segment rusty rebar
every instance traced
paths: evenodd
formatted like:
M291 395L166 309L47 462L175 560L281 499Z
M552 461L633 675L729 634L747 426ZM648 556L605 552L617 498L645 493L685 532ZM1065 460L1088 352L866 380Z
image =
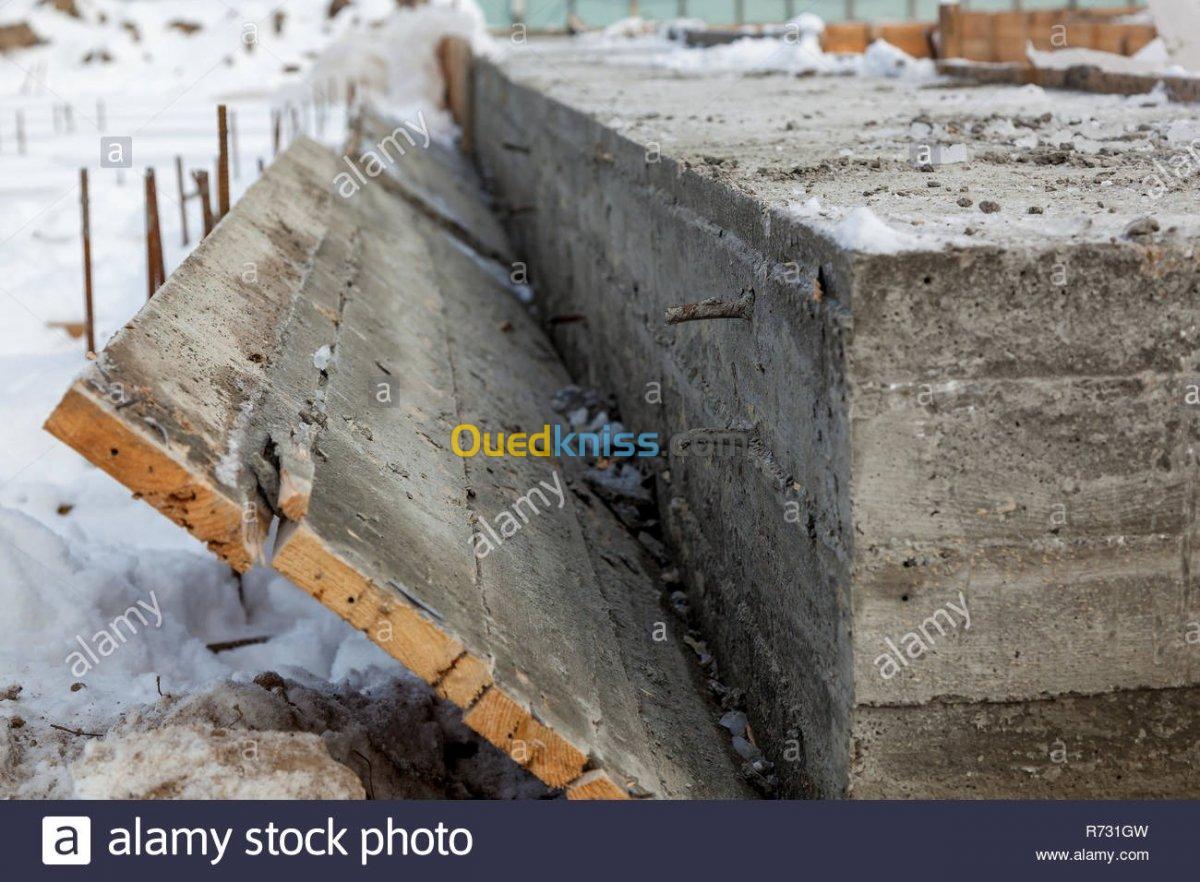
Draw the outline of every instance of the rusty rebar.
M222 104L217 107L218 116L219 153L218 158L218 219L222 218L228 213L230 206L229 132L227 106Z
M203 235L207 238L215 225L211 203L208 172L204 170L196 170L192 172L197 189L196 196L201 202L203 223Z
M753 304L752 296L744 296L737 300L725 300L711 298L695 303L685 304L668 308L666 312L666 324L676 324L692 321L714 319L751 319Z
M180 209L181 227L181 241L183 246L187 246L189 242L189 235L187 213L187 203L188 195L185 191L184 183L183 160L178 154L175 158L175 167L177 182L177 186Z
M148 300L152 297L165 280L165 270L161 238L161 230L159 219L155 173L153 168L148 168L145 174L145 207L147 246Z
M90 224L89 187L87 168L80 168L81 207L81 225L83 252L83 271L86 340L88 353L96 353L91 250Z

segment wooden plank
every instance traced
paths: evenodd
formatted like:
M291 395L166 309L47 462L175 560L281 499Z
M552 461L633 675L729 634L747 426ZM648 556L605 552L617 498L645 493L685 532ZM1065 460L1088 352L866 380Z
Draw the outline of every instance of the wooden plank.
M938 24L939 38L939 58L963 58L962 25L962 15L963 11L959 3L942 3L939 7L939 20Z
M629 798L628 792L614 781L603 770L595 770L585 774L578 779L567 789L567 799L572 800L616 800Z
M878 39L882 39L895 46L914 58L933 58L933 51L930 39L934 26L925 22L903 22L901 23L885 23L875 26L873 36Z
M1023 11L996 13L993 18L993 60L1001 62L1025 61L1027 57L1027 42L1029 38L1028 17Z
M1065 34L1064 28L1067 17L1067 10L1035 10L1028 13L1029 21L1029 35L1036 49L1043 51L1050 51L1054 49L1064 48L1062 38Z
M1126 56L1133 56L1157 37L1157 28L1151 24L1130 24L1126 26L1126 37L1122 52Z
M995 61L994 28L994 16L990 13L963 10L960 14L961 32L961 57L978 61Z
M462 459L450 451L450 434L460 422L495 430L535 429L557 420L548 398L570 380L543 333L510 289L505 269L455 235L485 229L481 189L456 158L429 151L344 198L334 181L340 166L333 154L302 138L292 145L103 354L50 419L58 434L163 509L234 562L249 565L272 517L281 519L272 565L464 709L466 722L551 786L567 788L574 797L613 797L612 789L666 797L752 796L701 689L692 658L676 640L654 641L655 629L677 627L663 610L653 562L581 480L581 462L530 457ZM523 523L489 554L477 555L481 536L539 486L552 503L524 511ZM136 391L136 401L108 408L102 396L116 384ZM359 144L391 131L394 123L378 119Z
M825 31L821 34L821 46L824 52L831 53L860 54L865 52L871 41L871 25L866 22L859 22L852 21L827 24Z
M1093 42L1090 48L1119 55L1124 55L1129 25L1101 22L1094 25L1092 31Z
M1043 51L1070 48L1086 48L1126 55L1132 54L1154 38L1153 25L1114 22L1114 18L1129 13L1121 9L1097 10L965 11L957 4L944 4L940 7L938 29L943 58L961 57L969 60L999 63L1026 62L1026 44L1031 41L1036 49Z

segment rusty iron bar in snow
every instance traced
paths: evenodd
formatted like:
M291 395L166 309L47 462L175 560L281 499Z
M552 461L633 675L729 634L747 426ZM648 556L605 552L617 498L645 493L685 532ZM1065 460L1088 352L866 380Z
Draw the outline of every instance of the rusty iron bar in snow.
M82 237L85 320L87 351L91 355L96 352L91 251L89 189L88 172L86 168L80 168L81 205L81 225Z
M201 202L203 222L203 234L206 238L211 232L215 224L211 203L208 172L204 170L196 170L192 172L197 190L196 195Z
M189 195L185 192L184 184L183 161L181 156L177 155L175 158L175 167L180 208L181 222L181 237L183 246L189 245L189 235L186 203Z
M153 168L148 168L145 174L145 207L147 252L148 299L150 299L165 280L165 272L157 200L155 173Z
M240 179L240 166L237 123L236 111L230 110L229 117L230 155L232 170L232 176L235 180Z
M750 319L753 311L753 297L748 295L736 300L725 300L711 298L698 302L669 307L666 312L666 324L676 324L692 321L714 319Z
M218 161L218 212L217 216L218 220L227 215L230 207L229 150L229 139L228 114L226 105L220 104L217 109L218 117L219 150Z

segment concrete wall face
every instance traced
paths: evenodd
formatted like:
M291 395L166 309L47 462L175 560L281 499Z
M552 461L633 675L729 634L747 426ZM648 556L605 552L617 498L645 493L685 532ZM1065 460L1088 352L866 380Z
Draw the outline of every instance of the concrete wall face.
M672 455L659 492L669 530L698 588L696 601L731 681L746 688L757 728L774 733L769 752L794 794L810 788L807 775L825 792L841 792L848 754L851 696L849 637L849 454L842 368L846 313L813 303L820 248L792 248L783 236L766 237L762 210L697 178L681 178L673 161L646 162L646 149L484 66L476 78L476 142L482 166L513 215L512 231L536 283L543 315L584 314L588 321L558 325L554 338L578 378L617 395L626 424L670 438L695 429L730 429L744 441L711 455ZM755 319L666 326L666 307L713 297L734 297L754 293ZM720 206L720 225L694 206ZM828 286L844 268L831 264L821 273ZM791 263L791 253L810 255L805 263Z
M1187 628L1200 617L1193 587L1197 420L1186 394L1200 373L1191 318L1200 299L1196 262L1188 248L1149 249L1127 243L1042 249L985 247L873 256L842 250L794 219L636 142L485 62L476 68L475 146L538 288L543 317L582 313L587 321L555 325L555 339L577 378L617 394L626 424L668 436L701 428L744 428L752 440L745 452L728 457L673 456L660 482L660 501L676 551L689 570L701 613L729 681L746 689L752 723L793 796L816 790L829 796L1180 795L1200 789L1193 753L1200 698L1190 687L1200 676ZM754 292L753 319L664 325L667 306ZM1149 738L1138 734L1141 717L1161 724Z

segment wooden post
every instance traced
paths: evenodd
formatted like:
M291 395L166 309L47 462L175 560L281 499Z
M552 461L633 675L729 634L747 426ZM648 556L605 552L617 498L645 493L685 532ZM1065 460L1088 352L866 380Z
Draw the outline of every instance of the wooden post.
M230 111L229 116L230 144L230 148L232 168L232 175L235 180L240 178L240 163L239 154L236 111Z
M186 202L188 197L185 191L184 183L183 162L182 157L178 155L175 158L175 167L177 182L178 197L180 206L181 228L181 244L186 247L189 243L189 235Z
M294 105L289 105L290 127L290 136L288 140L289 145L301 133L300 120L298 108Z
M26 145L24 121L24 115L23 110L16 110L16 133L18 152L21 156L26 154Z
M962 11L958 3L942 3L939 8L940 58L963 58Z
M230 205L229 148L228 114L226 105L222 104L218 106L219 149L218 162L218 220L228 213Z
M205 237L210 234L215 224L211 204L208 172L204 170L197 170L192 173L197 189L197 197L200 201L202 207L203 231Z
M281 111L273 108L271 112L272 120L272 134L273 156L277 156L279 152L280 144Z
M261 177L265 169L265 165L264 161L262 157L257 157L257 166L258 172Z
M149 300L165 280L165 273L157 201L155 173L153 168L148 168L145 174L145 208L147 251L148 298Z
M81 226L82 230L84 294L86 336L87 353L95 354L96 350L94 320L92 266L91 255L88 174L87 168L80 168L81 205Z

